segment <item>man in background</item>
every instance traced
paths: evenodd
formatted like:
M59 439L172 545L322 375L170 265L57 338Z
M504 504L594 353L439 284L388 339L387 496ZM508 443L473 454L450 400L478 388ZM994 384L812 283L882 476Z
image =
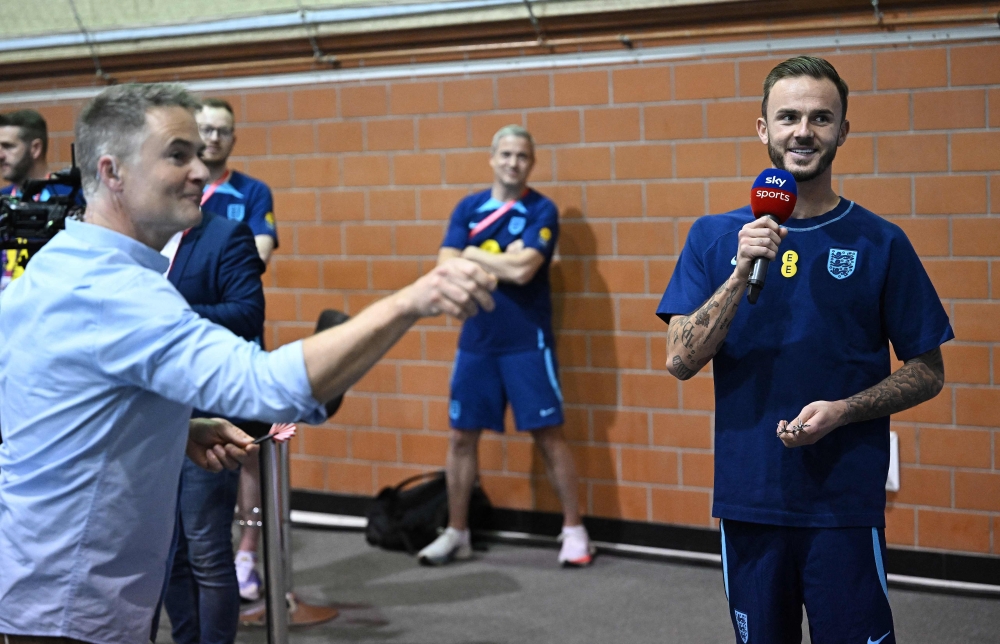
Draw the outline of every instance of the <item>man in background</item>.
M511 124L498 130L493 138L489 162L495 176L492 188L464 198L454 210L438 257L439 265L461 256L475 262L497 277L496 310L463 324L452 377L449 415L452 428L446 465L449 511L449 525L443 534L418 554L421 563L435 565L472 557L468 520L470 496L478 474L478 444L483 428L503 433L505 408L510 402L518 431L530 432L542 455L550 481L558 494L565 518L558 561L565 566L587 566L592 560L593 550L578 508L578 479L572 454L562 432L563 410L554 345L549 270L559 232L557 208L552 201L526 186L535 159L532 136L525 128Z
M228 167L228 160L237 141L234 111L230 103L217 97L202 100L202 106L195 116L205 148L201 157L209 171L201 202L203 210L220 215L230 220L245 223L253 233L257 253L266 266L278 243L271 190L265 183ZM257 459L248 459L241 468L238 501L240 515L241 536L235 560L240 597L249 602L260 598L261 580L256 568L260 531L260 482L259 465ZM253 435L267 431L267 426L249 424L242 427ZM255 338L264 347L262 336Z

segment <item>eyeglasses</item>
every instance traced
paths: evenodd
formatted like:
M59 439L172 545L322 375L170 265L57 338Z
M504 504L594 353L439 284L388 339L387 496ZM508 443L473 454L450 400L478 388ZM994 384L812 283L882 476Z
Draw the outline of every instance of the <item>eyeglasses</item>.
M215 134L221 139L232 137L234 132L233 128L229 127L218 128L209 126L199 126L198 130L200 135L204 139L209 139Z

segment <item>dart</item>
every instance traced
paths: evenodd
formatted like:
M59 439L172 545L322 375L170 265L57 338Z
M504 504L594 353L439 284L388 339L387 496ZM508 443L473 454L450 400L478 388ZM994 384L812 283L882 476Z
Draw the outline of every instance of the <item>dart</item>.
M253 441L253 444L260 444L272 438L276 442L281 443L290 440L295 434L297 428L295 424L287 423L274 423L267 434Z

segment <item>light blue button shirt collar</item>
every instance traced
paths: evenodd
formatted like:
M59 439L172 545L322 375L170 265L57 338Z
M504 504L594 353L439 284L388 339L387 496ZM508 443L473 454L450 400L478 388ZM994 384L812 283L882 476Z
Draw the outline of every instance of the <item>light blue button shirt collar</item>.
M142 266L163 274L169 266L169 260L157 251L134 239L105 227L89 223L67 219L65 233L89 245L106 248L111 247L126 253Z

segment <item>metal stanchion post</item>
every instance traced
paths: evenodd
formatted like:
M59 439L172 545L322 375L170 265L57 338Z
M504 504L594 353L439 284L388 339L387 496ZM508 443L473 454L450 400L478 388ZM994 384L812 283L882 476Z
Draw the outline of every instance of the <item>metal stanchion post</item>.
M265 441L260 448L260 464L262 495L265 584L266 596L266 623L269 644L287 644L287 639L289 614L286 599L286 563L284 559L283 529L282 522L281 457L279 446L273 441Z

